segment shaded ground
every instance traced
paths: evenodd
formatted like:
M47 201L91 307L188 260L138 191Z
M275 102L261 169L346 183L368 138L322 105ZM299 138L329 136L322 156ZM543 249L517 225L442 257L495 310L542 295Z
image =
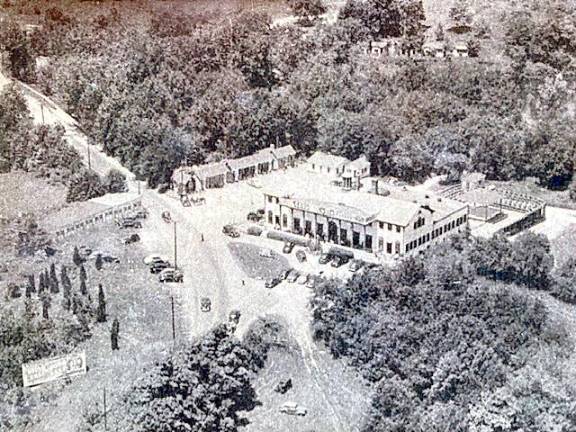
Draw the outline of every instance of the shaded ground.
M267 279L278 276L283 270L291 268L287 259L274 251L271 257L260 255L270 250L251 244L236 242L231 242L228 246L234 258L248 277L259 279Z
M246 432L280 431L287 432L298 432L313 431L317 432L348 431L359 431L370 401L371 391L351 369L347 369L342 362L331 359L326 353L316 353L316 367L309 367L299 351L283 349L272 349L266 366L258 376L254 383L258 399L262 404L246 415L250 423L245 429ZM295 402L309 410L304 418L280 413L279 408L282 404L289 401ZM293 387L284 394L276 393L274 389L279 381L288 378L292 379Z

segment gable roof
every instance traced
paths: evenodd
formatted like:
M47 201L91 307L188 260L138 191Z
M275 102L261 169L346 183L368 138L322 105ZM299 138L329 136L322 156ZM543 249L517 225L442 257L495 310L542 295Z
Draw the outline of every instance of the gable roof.
M316 151L313 155L308 158L308 163L316 164L321 166L334 167L334 168L339 167L344 164L351 162L349 160L343 157L330 154L320 151Z
M281 159L296 155L296 151L291 145L287 145L282 147L276 148L271 148L270 151L276 158Z

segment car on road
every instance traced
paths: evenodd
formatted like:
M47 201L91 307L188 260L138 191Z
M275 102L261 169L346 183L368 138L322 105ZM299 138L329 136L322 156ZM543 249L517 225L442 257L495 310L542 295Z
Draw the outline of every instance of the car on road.
M240 319L241 315L240 311L236 310L232 310L229 314L229 320L231 323L238 324Z
M180 271L174 268L166 268L161 271L160 272L159 277L159 281L163 283L166 282L176 282L180 283L183 282L183 273Z
M305 285L306 287L311 289L315 287L316 281L314 277L312 276L310 276L307 280Z
M142 224L140 220L135 219L131 218L124 218L119 222L119 226L121 229L130 228L142 228Z
M325 253L324 253L320 255L318 262L321 264L326 264L332 259L332 255Z
M278 285L281 281L279 278L271 278L265 281L265 287L270 289L273 288Z
M167 211L163 211L161 215L162 219L167 223L171 223L172 221L172 219L170 213Z
M137 234L135 233L131 235L124 239L124 244L131 244L140 241L140 236Z
M101 258L104 263L120 263L120 259L117 257L112 255L106 254L100 254Z
M299 276L297 280L297 283L301 285L305 285L306 284L308 279L308 275L304 274L303 274Z
M201 299L201 311L204 312L210 312L211 308L211 302L209 298L204 297L204 298Z
M83 258L85 258L91 255L93 251L92 249L86 246L83 245L78 248L79 255Z
M283 249L283 253L288 254L290 254L294 248L295 244L292 242L288 241L284 243Z
M148 217L149 213L147 209L143 208L141 208L134 213L134 217L137 218L141 219L145 219Z
M355 259L350 262L348 269L352 272L356 272L362 268L363 266L363 262L360 260Z
M294 270L291 270L286 279L288 283L295 283L299 276L299 272L293 269Z
M260 249L259 254L259 256L266 258L273 258L274 256L274 252L270 249Z
M229 224L224 226L222 230L223 234L224 234L230 237L235 238L239 237L240 235L234 226Z
M156 262L163 261L167 261L167 259L159 255L155 255L153 254L145 257L143 261L145 265L150 265Z
M150 272L154 274L159 273L163 270L169 268L170 268L170 263L167 261L157 261L151 264L150 265Z
M305 416L307 413L307 409L301 406L294 402L286 402L280 406L279 411L282 413L290 415Z
M301 262L301 263L306 261L307 257L306 258L306 254L303 250L299 249L301 250L296 251L295 255L299 262Z

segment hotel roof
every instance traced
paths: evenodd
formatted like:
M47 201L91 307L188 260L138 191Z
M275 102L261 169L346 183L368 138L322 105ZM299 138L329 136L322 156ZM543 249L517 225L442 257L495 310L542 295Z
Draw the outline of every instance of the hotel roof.
M318 184L313 188L293 190L287 185L282 188L277 188L264 191L270 195L309 203L315 206L321 205L326 209L338 209L339 218L356 222L360 220L367 224L376 220L401 226L407 226L418 213L423 211L431 213L434 221L439 221L458 210L466 207L466 205L456 201L411 190L403 190L393 191L388 197L360 191L344 191L336 187Z

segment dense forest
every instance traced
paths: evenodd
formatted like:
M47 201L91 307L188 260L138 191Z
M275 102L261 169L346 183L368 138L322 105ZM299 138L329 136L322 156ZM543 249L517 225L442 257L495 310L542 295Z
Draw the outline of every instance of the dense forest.
M369 58L362 53L367 41L403 35L406 44L415 44L429 36L421 25L423 9L420 1L350 1L345 5L334 25L312 18L323 10L301 5L314 2L289 2L302 19L297 25L273 26L270 15L249 9L208 20L199 13L154 7L154 2L101 2L95 7L83 2L52 3L9 9L34 16L43 26L22 44L20 37L4 38L6 52L20 52L19 58L46 57L48 63L31 75L23 65L13 65L13 73L33 83L64 104L65 108L81 121L93 139L154 186L167 182L175 166L249 154L272 143L290 143L306 154L317 148L350 157L367 154L377 174L394 175L411 182L422 180L431 173L458 173L465 169L485 172L490 179L520 179L534 175L545 188L565 188L573 177L576 142L569 126L573 119L575 30L576 12L560 1L518 3L497 24L504 27L502 55L494 57L480 49L476 58L452 59ZM472 43L482 44L495 36L486 23L468 36Z
M500 237L488 240L477 240L468 235L456 236L421 257L405 260L397 269L377 268L344 283L334 280L328 281L317 289L313 301L315 338L329 348L333 356L345 358L376 386L371 412L364 428L364 432L387 431L552 431L551 424L558 425L558 431L569 431L575 424L573 401L576 390L572 381L564 376L561 367L573 347L568 343L564 329L550 325L547 308L539 301L526 294L525 289L549 289L556 293L556 285L575 287L573 276L568 282L552 275L553 260L546 238L529 233L512 243ZM534 361L543 346L547 348L544 354L551 362L540 371Z

